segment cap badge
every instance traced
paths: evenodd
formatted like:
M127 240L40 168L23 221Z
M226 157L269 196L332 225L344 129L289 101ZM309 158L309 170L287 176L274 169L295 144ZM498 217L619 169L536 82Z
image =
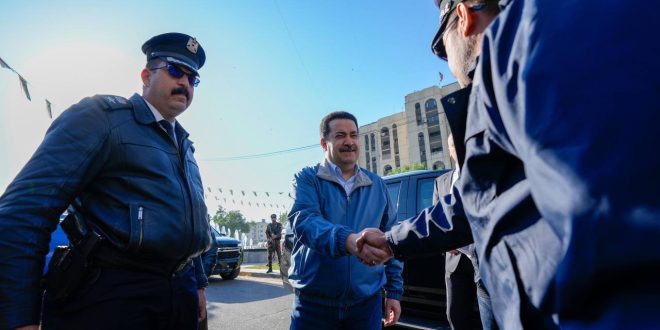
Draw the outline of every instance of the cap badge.
M196 39L191 37L188 41L186 46L187 48L191 53L196 54L198 49L199 44L198 43Z

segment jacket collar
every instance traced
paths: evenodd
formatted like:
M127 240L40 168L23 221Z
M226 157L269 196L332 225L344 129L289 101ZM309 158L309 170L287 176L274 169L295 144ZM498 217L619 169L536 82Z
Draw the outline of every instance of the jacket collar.
M324 159L323 162L319 163L317 171L317 177L329 181L342 185L337 179L334 174L332 168L326 159ZM361 170L357 172L354 185L351 192L355 190L360 187L372 185L372 180L366 175L364 169L359 169Z
M452 133L458 161L459 167L462 167L465 157L465 146L464 142L467 118L468 103L472 86L471 84L466 87L449 94L441 99L441 102L443 107Z
M133 105L135 119L140 123L145 125L149 125L157 121L156 120L153 114L146 103L143 97L136 93L131 96L129 100Z
M130 97L129 101L133 104L134 114L136 121L142 124L147 125L151 125L155 123L156 119L147 104L144 98L140 94L135 93ZM188 139L189 133L182 127L177 120L175 123L175 130L177 138L181 141L183 139Z

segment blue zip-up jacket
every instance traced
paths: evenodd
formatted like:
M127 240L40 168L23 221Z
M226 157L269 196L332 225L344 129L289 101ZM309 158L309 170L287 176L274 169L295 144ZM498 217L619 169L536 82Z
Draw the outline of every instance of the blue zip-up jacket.
M59 216L77 196L82 204L80 211L89 226L107 238L95 252L95 260L98 264L154 272L169 276L181 266L207 249L211 242L203 189L198 167L193 155L194 149L186 131L177 123L176 132L179 142L175 143L158 123L142 97L135 93L130 99L114 96L97 96L85 99L66 110L53 122L40 146L0 198L0 329L12 329L19 326L39 323L41 300L40 280L51 234L58 224ZM206 279L200 270L197 274L198 286L206 286Z
M387 230L396 222L396 209L390 199L384 182L376 175L363 169L358 172L353 188L348 196L334 175L328 163L325 162L314 167L308 167L296 174L293 183L295 202L288 217L293 226L295 238L289 275L289 281L302 299L313 300L330 306L351 306L378 293L383 286L388 298L400 300L403 292L403 284L401 273L403 266L399 260L391 259L383 266L370 267L359 262L357 257L348 255L345 246L346 239L350 233L356 233L368 227Z

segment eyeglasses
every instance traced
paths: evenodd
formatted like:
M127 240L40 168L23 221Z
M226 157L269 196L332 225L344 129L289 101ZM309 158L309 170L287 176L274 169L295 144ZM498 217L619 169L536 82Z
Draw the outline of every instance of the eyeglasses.
M451 18L451 21L441 25L440 29L434 38L432 42L432 49L433 53L441 59L447 62L447 57L445 48L444 39L446 32L452 29L458 20L458 15L454 14ZM485 2L471 7L465 7L474 11L479 11L483 9L488 5ZM455 7L452 11L447 14L447 16L452 15L455 10Z
M186 73L176 66L168 62L166 65L159 67L151 68L150 70L166 69L169 75L174 78L178 79L186 75L190 85L197 88L200 82L200 78L193 73Z

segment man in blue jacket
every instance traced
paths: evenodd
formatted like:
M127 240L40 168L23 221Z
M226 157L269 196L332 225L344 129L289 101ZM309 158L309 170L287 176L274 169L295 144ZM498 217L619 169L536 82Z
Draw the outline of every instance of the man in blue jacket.
M205 317L204 287L207 283L198 256L209 247L211 240L200 173L193 155L194 149L187 133L176 119L191 103L198 80L198 71L205 62L205 53L195 38L179 33L167 33L150 38L141 48L147 57L147 64L141 73L143 95L134 94L130 99L110 95L87 98L65 111L53 122L39 148L0 198L0 329L37 329L43 314L42 329L196 329L198 320ZM50 236L58 224L58 217L75 198L80 202L77 210L89 228L87 234L96 233L103 238L87 260L93 265L63 301L52 297L62 286L48 285L41 314L41 274ZM196 273L192 259L199 268Z
M396 221L396 210L389 198L385 184L378 176L357 166L359 147L357 118L346 112L332 112L324 117L320 125L320 143L325 153L325 161L315 166L305 168L295 175L294 184L295 201L289 216L295 236L289 280L295 291L295 296L292 311L291 329L381 329L382 305L381 289L385 289L385 326L397 323L400 313L400 300L403 292L401 275L402 264L393 258L383 266L370 267L362 263L374 263L378 256L366 249L359 256L355 242L358 233L368 226L388 230Z

